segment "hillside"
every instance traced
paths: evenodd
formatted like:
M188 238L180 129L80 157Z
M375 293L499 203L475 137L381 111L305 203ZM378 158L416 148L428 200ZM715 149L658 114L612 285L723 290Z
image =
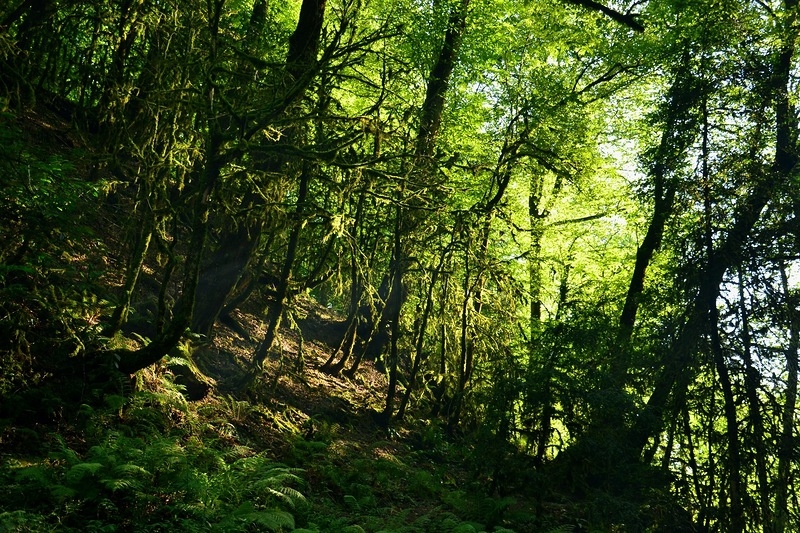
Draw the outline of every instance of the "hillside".
M11 142L4 146L40 168L39 182L22 183L31 202L7 194L3 231L17 235L22 248L36 234L36 260L18 267L8 260L2 271L4 351L3 399L0 422L0 525L3 531L442 531L545 531L548 518L537 518L526 495L511 497L492 492L487 473L473 457L475 442L447 437L443 428L411 415L389 429L377 423L387 381L371 359L363 362L354 380L319 370L344 333L343 317L302 294L293 305L291 326L280 329L281 347L270 356L255 381L250 383L252 355L264 333L263 312L269 302L255 296L216 328L212 337L190 336L160 362L129 377L87 372L89 346L74 347L88 339L104 343L98 327L113 309L111 300L123 282L104 266L124 262L119 238L126 224L126 190L114 190L114 198L97 193L94 184L113 182L113 175L94 176L95 183L83 183L90 146L55 109L44 106L25 113L4 115L2 130ZM149 341L155 318L146 305L155 300L164 265L153 253L146 258L133 300L135 307L126 326L109 341L135 348ZM61 171L65 184L52 184L49 172ZM8 346L27 351L25 359L8 352ZM63 197L46 196L50 186ZM72 370L63 372L65 359ZM34 210L42 218L31 221Z

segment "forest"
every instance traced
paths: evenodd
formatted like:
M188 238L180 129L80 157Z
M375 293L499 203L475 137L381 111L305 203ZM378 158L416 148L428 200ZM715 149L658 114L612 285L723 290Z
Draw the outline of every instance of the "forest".
M800 532L798 353L800 346L800 72L798 0L0 0L0 531L151 532L155 531L409 533L719 532Z

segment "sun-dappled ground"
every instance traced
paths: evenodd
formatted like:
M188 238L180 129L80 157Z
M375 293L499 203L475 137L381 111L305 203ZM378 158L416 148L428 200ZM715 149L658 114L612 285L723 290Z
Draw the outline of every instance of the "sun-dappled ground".
M364 416L370 410L375 411L381 408L381 394L387 387L386 376L377 370L372 361L364 361L353 380L343 376L333 376L319 369L337 347L338 337L343 333L342 318L315 303L311 298L303 297L297 305L296 327L282 328L280 332L280 348L271 353L257 379L262 382L262 387L270 389L270 401L286 403L302 415L301 423L316 417L339 419ZM264 303L254 302L247 305L245 310L237 310L231 315L247 333L249 338L244 338L229 327L219 324L210 343L201 343L196 350L196 359L207 375L216 380L218 393L236 395L246 393L240 387L252 372L251 363L258 342L264 335L266 326L259 317L258 309L263 309Z

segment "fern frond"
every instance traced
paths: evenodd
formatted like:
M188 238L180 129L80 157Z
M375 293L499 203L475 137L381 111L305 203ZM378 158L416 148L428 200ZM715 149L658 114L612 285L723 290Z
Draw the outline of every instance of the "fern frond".
M573 525L562 525L558 527L550 530L549 529L547 533L571 533L575 530Z
M290 513L282 511L263 511L255 514L252 517L252 522L256 523L273 531L279 531L285 528L290 530L294 529L295 525L294 517Z
M91 447L87 453L87 463L90 461L94 463L107 463L111 462L110 455L110 450L104 446L97 445L92 447Z
M32 465L18 468L15 473L17 481L35 481L45 486L49 481L46 468L41 465Z
M113 471L115 476L132 478L139 477L150 477L151 473L147 470L139 465L129 463L116 466Z
M50 490L51 494L56 501L61 502L75 498L77 493L74 489L67 487L63 485L53 485Z
M101 480L101 484L107 489L113 492L124 490L136 489L142 486L138 481L132 479L120 478L108 478Z
M59 450L50 453L50 457L57 460L65 460L68 464L73 465L81 462L81 459L77 453L66 445L66 442L59 435L56 440L59 444Z
M102 470L105 466L101 463L80 463L72 466L66 475L66 480L72 484L79 483L82 479L88 475L93 476Z
M246 502L224 520L218 524L214 529L218 531L243 530L249 525L256 524L262 528L271 531L293 530L295 526L294 518L290 513L276 510L264 511L253 511L251 502ZM239 527L233 528L236 523Z
M296 507L297 502L301 502L305 501L305 497L297 490L289 487L281 487L278 489L267 487L263 491L268 495L274 497L290 506L292 508Z

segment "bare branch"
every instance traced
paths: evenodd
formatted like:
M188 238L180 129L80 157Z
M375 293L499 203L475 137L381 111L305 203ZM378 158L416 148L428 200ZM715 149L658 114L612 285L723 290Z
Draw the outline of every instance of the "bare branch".
M645 27L635 20L635 14L627 13L621 13L604 5L592 0L567 0L567 2L601 12L616 21L627 26L632 29L638 32L643 32Z

